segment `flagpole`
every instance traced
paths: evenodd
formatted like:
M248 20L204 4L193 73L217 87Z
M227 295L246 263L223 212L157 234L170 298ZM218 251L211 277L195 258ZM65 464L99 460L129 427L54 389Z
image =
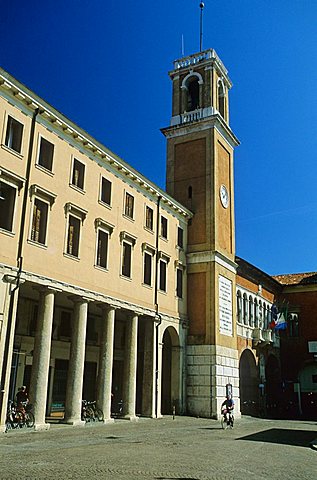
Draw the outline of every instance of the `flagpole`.
M202 51L203 43L203 12L204 6L205 6L203 2L200 2L200 52Z

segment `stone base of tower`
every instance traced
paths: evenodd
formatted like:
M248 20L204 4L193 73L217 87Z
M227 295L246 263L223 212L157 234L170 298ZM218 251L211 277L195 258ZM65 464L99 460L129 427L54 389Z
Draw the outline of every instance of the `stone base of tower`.
M188 345L187 350L187 413L191 415L212 418L220 418L221 405L226 396L226 385L231 384L233 388L233 396L235 404L235 416L240 417L239 377L238 350L214 345Z

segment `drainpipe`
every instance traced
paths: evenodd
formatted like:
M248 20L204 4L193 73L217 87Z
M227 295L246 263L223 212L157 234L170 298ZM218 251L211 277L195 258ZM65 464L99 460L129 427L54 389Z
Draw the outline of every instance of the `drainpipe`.
M160 215L160 208L161 196L158 196L157 203L157 211L156 234L156 251L155 274L155 286L154 293L155 313L155 317L158 321L155 326L155 330L156 334L155 336L156 342L156 353L155 376L155 417L158 418L158 396L159 392L158 383L159 359L158 360L159 346L159 328L162 322L161 316L159 312L158 295L158 277L159 255L159 237Z
M36 108L33 114L32 119L28 152L26 174L26 179L22 203L21 218L19 235L17 257L17 264L18 270L16 278L16 284L10 293L10 300L8 314L8 318L5 342L3 356L3 362L1 374L0 395L0 417L2 414L3 402L5 391L5 384L6 376L9 360L8 356L10 347L11 332L13 324L13 315L16 293L19 289L22 270L23 258L22 254L25 229L25 222L27 203L29 189L31 165L32 163L32 154L33 150L36 119L39 112L39 108Z

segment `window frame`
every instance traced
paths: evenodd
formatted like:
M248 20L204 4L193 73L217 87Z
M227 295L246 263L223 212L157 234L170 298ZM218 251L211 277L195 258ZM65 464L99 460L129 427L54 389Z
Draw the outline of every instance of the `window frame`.
M145 229L151 232L155 231L154 230L154 210L153 208L146 204L145 207L145 220L144 225ZM151 219L150 224L152 225L148 225L148 214L149 210L151 213Z
M36 162L36 166L45 171L46 173L53 174L54 155L55 151L55 144L49 140L43 135L39 133L38 144L38 148ZM40 154L41 150L42 140L46 142L52 146L52 153L51 164L51 168L48 168L40 163Z
M177 247L180 249L184 249L184 229L182 227L178 226L177 227ZM180 233L181 231L181 235Z
M32 202L31 203L30 223L29 227L28 242L34 245L47 248L48 244L48 235L49 237L48 229L50 218L50 214L53 205L56 199L57 195L53 193L48 191L42 187L36 184L32 184L30 188L30 193ZM44 243L33 238L34 214L34 208L36 199L37 200L43 203L47 206L45 223L44 228L42 226L40 230L43 228L44 232Z
M109 269L109 245L111 236L113 232L114 226L103 220L104 219L97 218L95 221L96 238L95 255L95 261L94 266L99 269L101 269L104 271L108 271ZM106 266L101 266L103 265L98 264L99 241L99 233L101 232L107 234L107 241L106 262Z
M183 300L184 298L184 267L180 264L176 266L176 286L175 290L176 296L179 300ZM179 272L181 277L179 280ZM181 283L179 285L179 281L180 279ZM179 286L181 291L180 293L179 291Z
M149 288L154 286L153 285L153 275L154 271L153 266L153 259L156 251L155 247L152 246L146 243L142 243L143 260L142 285ZM150 283L146 283L145 279L146 275L146 266L145 257L147 254L150 258Z
M0 231L4 233L14 234L14 230L15 222L17 207L17 198L19 190L18 186L16 184L9 180L5 179L2 175L2 173L0 169L0 182L5 185L11 189L12 189L13 200L13 204L11 207L11 218L10 223L11 229L8 229L0 225ZM0 189L1 193L2 191L2 186ZM11 198L11 202L12 204L12 200ZM1 202L4 200L0 200Z
M66 222L66 231L64 247L64 256L76 260L80 260L81 241L83 224L86 218L88 212L80 207L75 205L70 202L65 204ZM69 225L69 221L71 216L79 221L78 247L78 256L68 252Z
M111 208L112 204L112 183L108 178L103 175L101 175L100 178L100 185L99 198L99 202L103 205L108 206L106 207ZM110 199L109 203L106 201L102 199L103 185L103 181L108 182L108 183L110 186L110 190L109 195Z
M123 215L124 217L129 219L130 220L134 220L135 206L135 197L129 192L125 190L124 197L124 210ZM130 215L129 210L131 209L131 205L129 205L130 200L131 202L132 200L132 215Z
M134 247L136 243L136 237L135 237L127 232L123 231L121 232L120 233L121 253L120 268L120 277L128 280L132 280L133 264L133 253ZM129 275L125 275L123 272L124 262L124 247L125 245L129 246L130 250L130 256Z
M158 285L158 290L162 293L167 294L168 290L168 266L170 259L168 255L163 252L159 252L158 259L158 270L159 274ZM165 289L161 288L162 286L162 280L161 273L162 275L161 267L164 263L165 265L165 279L164 281L165 285Z
M82 193L85 193L85 189L86 171L86 163L74 156L73 156L71 164L71 168L70 183L69 183L71 187ZM83 167L82 178L82 187L77 185L75 184L77 183L73 183L73 179L75 170L75 161Z
M160 237L165 240L167 241L168 239L168 218L163 215L161 215L160 228ZM164 227L164 222L166 222L166 224ZM166 233L166 235L164 234ZM165 231L166 229L166 232Z
M22 151L23 153L24 138L24 134L25 124L18 120L15 116L8 112L6 115L5 127L3 133L3 141L2 146L12 153L22 158L23 156ZM10 119L19 124L22 126L20 142L20 150L17 150L12 147L12 143L12 141L8 143L11 143L11 145L7 143L7 139L9 125Z

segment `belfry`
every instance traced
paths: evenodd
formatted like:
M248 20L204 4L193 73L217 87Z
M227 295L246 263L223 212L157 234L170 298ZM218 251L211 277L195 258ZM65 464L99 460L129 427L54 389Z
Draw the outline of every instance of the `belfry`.
M210 49L174 61L174 68L169 74L173 84L171 126L161 129L167 140L167 162L166 185L167 192L194 213L188 227L187 271L188 291L188 313L189 323L187 353L187 407L190 414L216 416L221 402L226 393L226 384L232 386L234 395L238 398L239 383L237 342L235 326L235 304L236 274L235 250L233 152L239 142L229 126L229 91L232 85L225 67L214 50Z

